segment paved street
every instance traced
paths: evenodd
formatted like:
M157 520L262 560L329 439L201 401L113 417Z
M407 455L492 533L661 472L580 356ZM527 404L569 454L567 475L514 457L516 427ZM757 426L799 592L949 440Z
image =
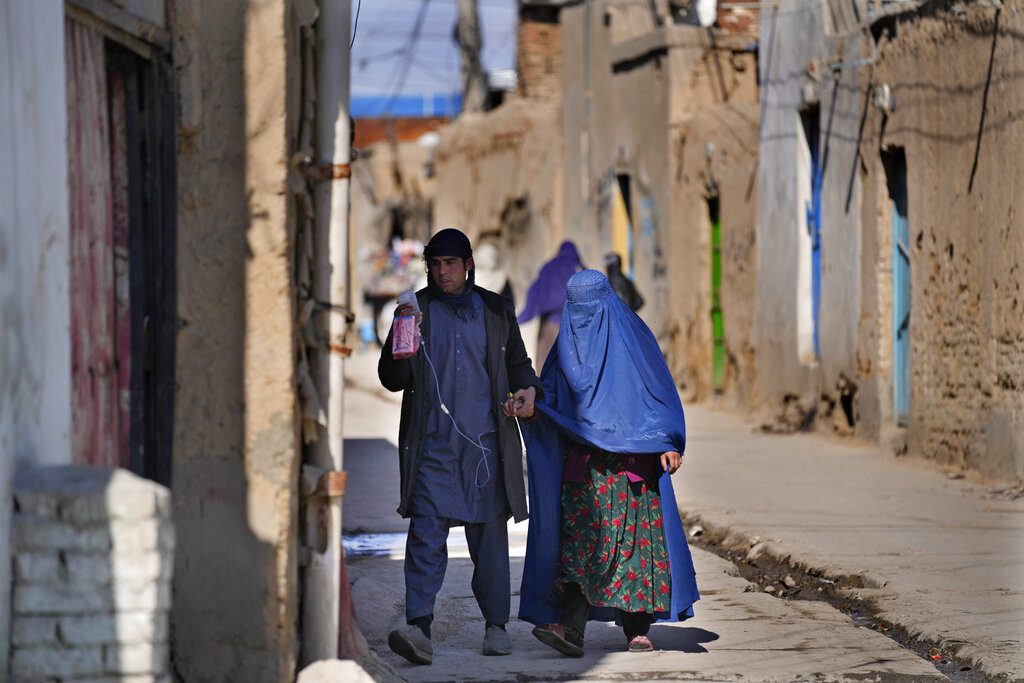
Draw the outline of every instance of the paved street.
M743 548L755 535L766 541L768 550L827 576L860 575L864 584L884 587L856 591L883 604L884 617L938 640L954 629L965 644L960 657L979 659L989 672L1019 672L1021 608L1020 530L1024 502L993 498L984 487L950 479L923 466L904 463L869 450L809 436L787 437L761 435L733 416L688 406L688 458L678 478L682 509L711 533L733 532L730 544ZM863 680L908 681L946 680L931 663L876 631L860 627L826 603L775 598L737 575L734 564L695 547L694 559L702 596L695 619L681 625L655 625L651 635L658 651L649 655L625 654L620 630L593 623L587 635L587 655L578 661L563 658L533 639L526 624L514 620L509 627L517 650L511 657L483 657L479 652L483 625L469 588L471 566L460 530L451 533L449 570L436 612L434 665L415 668L388 651L385 634L402 613L402 548L405 525L397 514L397 457L393 443L397 435L399 396L386 393L375 381L375 355L355 356L348 364L346 468L351 476L343 517L350 547L349 572L359 622L372 647L401 676L409 681L500 680ZM525 542L525 525L512 525L513 588L518 588Z

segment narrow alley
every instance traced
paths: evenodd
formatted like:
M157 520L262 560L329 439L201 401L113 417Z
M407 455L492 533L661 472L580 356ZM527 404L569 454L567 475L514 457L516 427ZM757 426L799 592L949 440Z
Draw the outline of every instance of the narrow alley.
M911 464L889 460L868 448L841 445L811 436L765 436L735 417L705 408L687 408L692 439L683 468L675 476L680 506L693 542L695 526L730 536L730 545L749 549L752 541L767 560L773 555L812 571L824 587L840 576L861 576L864 587L850 593L874 602L887 624L898 624L934 640L963 641L984 663L985 673L940 658L934 662L884 635L871 620L856 621L825 602L775 596L739 575L736 565L694 544L693 553L701 595L695 618L684 623L655 625L651 634L657 651L649 655L625 653L620 630L611 625L591 624L583 659L563 658L533 639L528 623L515 620L509 625L516 651L510 657L484 657L479 653L484 623L469 588L472 566L459 528L449 535L449 567L434 620L435 660L430 667L416 667L387 650L387 632L403 619L403 562L406 521L398 517L397 448L400 395L387 393L376 379L376 353L355 355L346 366L346 463L354 486L345 499L344 518L348 568L357 620L370 645L386 665L373 673L381 680L436 681L621 680L814 681L986 681L1021 668L1021 653L1001 640L1024 625L1020 586L1024 502L999 499L985 489ZM509 524L513 565L513 614L525 546L526 524ZM961 542L963 528L985 530L973 550ZM1002 576L980 577L971 569L996 564L1006 568ZM933 524L925 519L934 510L945 510ZM781 581L774 592L787 592Z

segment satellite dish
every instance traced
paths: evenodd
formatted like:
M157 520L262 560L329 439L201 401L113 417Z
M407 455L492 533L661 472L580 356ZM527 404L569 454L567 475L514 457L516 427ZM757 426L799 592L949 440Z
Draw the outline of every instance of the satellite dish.
M699 24L703 27L708 28L714 25L717 17L717 0L696 0L696 12Z

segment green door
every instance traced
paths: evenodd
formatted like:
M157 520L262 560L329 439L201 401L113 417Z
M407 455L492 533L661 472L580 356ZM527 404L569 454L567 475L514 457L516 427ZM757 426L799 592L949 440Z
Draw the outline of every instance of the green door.
M721 242L721 224L718 199L715 197L708 200L708 207L711 226L711 264L712 288L711 311L713 342L712 386L716 393L720 393L724 390L726 357L724 331L724 322L720 296L722 273Z

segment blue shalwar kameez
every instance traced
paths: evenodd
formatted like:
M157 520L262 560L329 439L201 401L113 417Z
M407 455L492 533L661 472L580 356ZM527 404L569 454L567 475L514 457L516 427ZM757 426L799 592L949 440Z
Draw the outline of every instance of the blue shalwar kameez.
M470 289L464 295L431 301L426 314L430 317L429 337L424 348L434 368L427 421L427 434L419 461L410 508L411 517L406 549L405 569L407 621L432 616L436 596L442 585L447 563L446 539L451 526L463 525L474 566L473 591L486 622L502 625L508 621L510 610L510 579L507 530L507 500L498 452L496 415L486 363L487 342L482 298ZM441 402L448 408L450 416L442 411Z

